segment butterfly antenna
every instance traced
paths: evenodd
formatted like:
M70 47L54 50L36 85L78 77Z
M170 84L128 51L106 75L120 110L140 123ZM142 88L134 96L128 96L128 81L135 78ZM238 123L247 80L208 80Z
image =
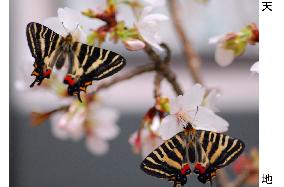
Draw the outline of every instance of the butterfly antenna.
M69 33L68 29L65 27L63 21L61 23L67 35Z
M78 23L74 31L75 33L76 31L79 27L79 25Z
M194 118L193 119L192 123L193 125L196 118L198 110L199 112L199 107L197 105L197 108L195 112Z

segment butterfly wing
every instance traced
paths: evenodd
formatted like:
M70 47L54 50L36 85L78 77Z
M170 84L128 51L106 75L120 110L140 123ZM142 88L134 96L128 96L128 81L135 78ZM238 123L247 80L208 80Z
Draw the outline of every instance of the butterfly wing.
M241 140L233 138L227 135L221 133L217 133L208 131L198 130L197 132L198 142L204 151L203 155L204 155L208 158L209 162L205 160L196 163L194 173L198 174L198 180L203 183L205 183L212 180L212 179L216 174L216 170L225 167L238 158L239 155L244 151L245 145Z
M32 22L27 25L26 29L26 33L28 44L29 47L32 55L35 59L34 66L34 70L31 75L36 76L36 77L35 81L31 84L31 87L33 87L35 83L41 84L41 83L44 78L49 78L51 73L51 69L49 68L50 64L54 59L56 55L55 54L56 49L59 47L62 40L62 37L47 27L38 23Z
M126 64L126 60L120 55L112 51L96 47L91 46L77 42L74 42L72 49L73 53L71 55L69 59L74 62L70 62L71 66L69 66L69 70L67 75L65 78L65 83L68 84L68 93L71 95L79 94L80 91L86 91L87 86L91 85L93 80L100 80L104 78L108 77L114 74L123 68Z
M186 162L186 151L185 138L184 132L181 132L176 135L170 139L166 141L160 146L148 155L141 163L140 167L143 171L149 175L154 176L159 178L163 178L174 182L174 185L182 185L186 184L187 180L186 174L187 175L191 173L189 166Z

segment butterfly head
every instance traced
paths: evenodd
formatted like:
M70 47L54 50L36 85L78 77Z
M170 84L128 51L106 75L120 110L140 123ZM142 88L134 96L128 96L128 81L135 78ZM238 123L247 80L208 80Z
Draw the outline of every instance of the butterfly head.
M73 37L71 33L67 33L69 34L64 38L65 42L70 44L71 43L73 42Z

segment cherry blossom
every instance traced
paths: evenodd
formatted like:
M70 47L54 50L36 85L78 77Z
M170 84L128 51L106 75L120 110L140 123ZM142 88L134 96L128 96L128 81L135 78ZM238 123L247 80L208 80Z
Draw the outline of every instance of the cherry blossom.
M184 128L189 123L196 129L212 131L217 132L223 132L227 131L229 124L224 119L217 115L209 108L205 105L201 105L204 99L205 92L205 88L200 85L201 84L196 84L183 95L180 95L176 98L170 100L170 114L163 119L158 131L162 139L166 140L170 138L179 132L181 132Z
M92 153L96 155L102 155L106 153L109 149L109 146L108 141L113 139L117 137L120 131L119 126L118 128L117 123L119 116L117 111L109 108L101 108L97 106L94 106L92 111L91 109L91 115L88 122L87 123L86 144L87 149Z
M49 18L44 21L44 25L45 25L62 36L67 36L70 32L75 40L75 41L79 41L83 43L86 43L86 35L83 30L81 24L80 26L81 20L81 15L79 11L74 10L67 7L63 8L59 8L57 12L58 13L58 17L53 17Z
M142 157L143 158L144 158L148 155L155 149L163 143L163 141L159 136L148 129L147 128L143 128L143 129L135 131L130 137L129 140L129 144L133 146L133 149L135 153L141 153Z
M220 111L219 110L216 106L216 103L219 97L220 97L220 94L216 89L212 89L207 95L205 95L201 105L211 109L212 110L216 112Z
M210 44L216 44L215 59L217 63L221 66L227 66L233 62L235 58L243 54L245 51L248 44L254 45L259 42L259 31L257 25L253 23L251 23L251 24L242 29L240 32L232 32L225 35L218 36L210 38L209 41Z
M145 43L143 41L136 39L131 39L127 40L123 42L126 48L127 49L131 51L135 51L143 49L145 47Z
M142 123L142 127L140 128L136 131L130 136L129 141L130 145L132 145L133 149L136 154L141 153L142 157L144 158L151 152L156 148L164 142L158 134L158 130L161 124L161 122L165 115L168 111L168 104L169 100L166 98L162 98L158 97L157 99L156 97L156 105L148 110L144 116L143 119Z
M227 48L226 47L226 42L232 38L236 37L234 33L230 33L229 35L221 36L214 37L209 39L209 44L213 44L215 43L217 44L215 54L215 60L217 63L219 65L224 67L230 65L233 61L235 58L235 53L233 49Z
M112 109L106 108L102 108L97 104L93 102L88 104L80 103L79 101L75 100L68 109L68 111L63 113L58 113L54 114L51 118L52 122L52 132L55 137L64 140L69 140L78 141L85 137L86 141L86 147L92 154L97 155L102 155L106 153L109 149L108 141L113 139L117 137L119 133L119 128L116 123L118 119L118 112Z
M163 51L163 49L160 45L162 41L161 42L161 37L158 31L159 31L159 26L160 22L168 20L168 17L162 14L156 13L151 13L153 8L154 7L148 6L144 8L136 24L137 29L143 40L155 48L161 51Z

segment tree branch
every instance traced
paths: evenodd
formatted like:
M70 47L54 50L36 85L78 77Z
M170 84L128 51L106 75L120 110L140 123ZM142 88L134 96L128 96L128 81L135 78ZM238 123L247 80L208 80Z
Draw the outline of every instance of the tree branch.
M92 94L93 94L98 91L109 87L119 82L127 80L133 78L133 77L147 72L154 71L155 69L155 64L151 63L151 64L144 65L136 67L128 72L119 76L117 76L108 81L104 82L97 86L97 87L94 92L89 93Z
M181 21L179 16L180 8L179 9L177 0L170 0L169 2L168 0L168 5L173 21L174 26L177 32L179 38L182 43L183 47L183 52L185 56L187 62L187 66L189 70L191 73L192 78L195 83L198 83L203 84L203 81L200 72L200 66L201 62L200 58L197 53L192 46L192 45L190 41L187 37L185 32L182 26Z
M176 95L183 95L183 92L180 85L177 81L176 76L172 70L168 68L163 68L161 72L162 74L172 86L174 90L176 93Z
M163 77L160 73L157 72L154 79L154 97L157 98L161 96L161 84Z
M165 44L161 44L161 45L165 50L166 51L166 55L164 59L162 60L160 56L155 52L151 46L147 45L144 50L155 64L157 73L163 75L163 77L167 79L167 80L172 86L177 95L182 95L183 93L183 92L180 85L177 81L175 73L170 69L170 61L171 53L169 47Z

